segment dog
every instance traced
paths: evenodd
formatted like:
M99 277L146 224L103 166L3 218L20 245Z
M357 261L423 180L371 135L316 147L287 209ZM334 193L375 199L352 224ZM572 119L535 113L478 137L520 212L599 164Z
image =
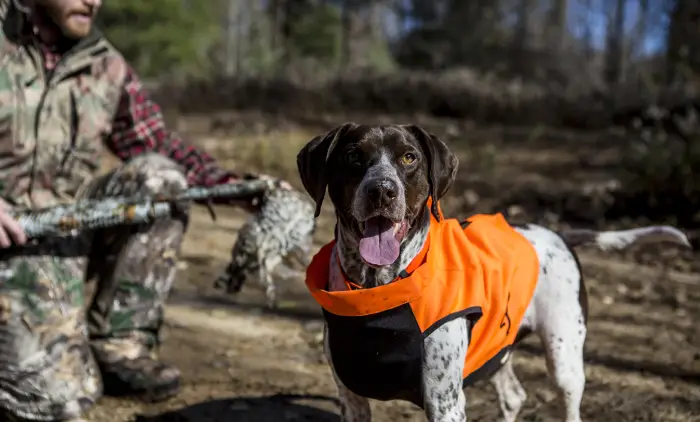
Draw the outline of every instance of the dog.
M231 251L231 259L225 269L217 278L214 283L215 288L226 290L229 294L239 293L246 281L253 280L265 291L268 308L276 308L278 303L276 283L272 274L284 260L289 264L298 264L308 266L316 225L313 206L304 193L293 189L272 189L263 196L260 209L252 215L241 229Z
M308 266L306 283L324 313L324 349L338 390L341 417L344 422L371 422L369 399L408 400L421 407L430 422L466 422L466 400L463 387L481 379L489 379L496 389L503 420L514 422L527 396L513 370L512 347L528 334L535 333L543 343L548 368L564 410L566 422L581 421L580 408L585 382L583 355L587 317L587 296L578 260L572 248L589 244L604 250L618 250L637 243L671 242L689 248L688 238L679 230L669 226L651 226L622 231L569 230L558 233L534 224L512 228L499 216L475 216L462 223L443 218L438 202L451 188L458 170L458 158L442 140L415 125L370 126L347 123L309 141L297 155L297 165L304 187L316 204L317 217L327 191L337 216L334 241L323 247ZM422 297L433 290L438 297ZM471 258L460 263L463 255Z

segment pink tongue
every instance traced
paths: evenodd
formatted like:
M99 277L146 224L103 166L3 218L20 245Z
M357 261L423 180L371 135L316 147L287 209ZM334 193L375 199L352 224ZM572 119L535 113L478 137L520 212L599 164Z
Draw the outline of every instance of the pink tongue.
M394 225L392 221L383 217L375 217L366 221L363 236L359 243L359 250L362 257L367 263L377 266L383 266L391 264L397 260L399 256L400 246L399 241L395 238L393 228Z

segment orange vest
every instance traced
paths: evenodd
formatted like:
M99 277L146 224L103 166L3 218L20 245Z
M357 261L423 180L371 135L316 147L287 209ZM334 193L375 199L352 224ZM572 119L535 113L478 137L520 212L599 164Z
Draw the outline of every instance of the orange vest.
M307 270L306 284L315 299L323 309L329 332L329 339L334 368L345 385L357 394L381 400L405 399L421 406L420 375L423 358L423 339L446 322L458 317L466 317L470 324L471 333L463 374L465 386L486 377L498 369L500 360L513 344L523 317L534 293L539 271L538 257L531 243L508 224L501 214L473 216L461 224L455 219L437 221L431 216L429 232L423 249L400 277L388 284L373 288L331 292L327 291L330 265L340 265L330 262L335 241L324 246L313 259ZM366 371L350 368L353 365L364 367Z

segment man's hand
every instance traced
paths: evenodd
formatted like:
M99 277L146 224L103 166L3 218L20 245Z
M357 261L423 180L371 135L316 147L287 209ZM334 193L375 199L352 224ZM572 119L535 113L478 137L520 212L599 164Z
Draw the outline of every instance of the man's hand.
M27 242L27 238L19 222L12 217L10 213L11 209L10 205L0 198L0 248L8 248L14 245L23 245Z

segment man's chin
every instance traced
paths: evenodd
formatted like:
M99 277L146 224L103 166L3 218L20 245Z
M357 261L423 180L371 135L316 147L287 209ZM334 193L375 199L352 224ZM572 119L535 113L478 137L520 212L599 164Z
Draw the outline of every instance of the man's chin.
M92 29L92 24L84 24L74 25L66 25L62 27L62 34L67 38L73 40L79 40L84 38L88 36Z

